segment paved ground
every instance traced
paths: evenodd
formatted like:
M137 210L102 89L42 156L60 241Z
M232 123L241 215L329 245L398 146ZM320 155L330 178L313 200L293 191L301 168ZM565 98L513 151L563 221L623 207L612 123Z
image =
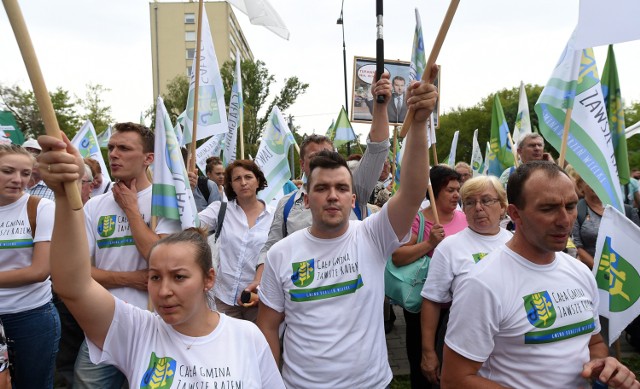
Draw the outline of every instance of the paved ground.
M405 323L401 307L394 306L394 311L396 315L396 319L394 327L390 333L386 335L387 345L389 357L389 362L394 375L394 376L405 375L409 375L409 366L406 354L405 345ZM630 345L624 339L622 335L620 343L620 352L622 358L634 357L640 357L640 354L636 353ZM611 355L616 356L615 349L610 350Z

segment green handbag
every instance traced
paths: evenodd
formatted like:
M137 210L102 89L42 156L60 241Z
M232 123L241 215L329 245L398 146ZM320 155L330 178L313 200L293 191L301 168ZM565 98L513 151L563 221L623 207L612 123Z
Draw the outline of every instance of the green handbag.
M429 265L431 258L426 255L407 265L398 267L393 264L391 258L389 258L386 265L384 278L385 286L385 293L394 303L399 305L408 311L414 313L420 312L422 303L422 297L420 294L427 277ZM422 242L425 221L422 212L418 212L420 222L417 243Z

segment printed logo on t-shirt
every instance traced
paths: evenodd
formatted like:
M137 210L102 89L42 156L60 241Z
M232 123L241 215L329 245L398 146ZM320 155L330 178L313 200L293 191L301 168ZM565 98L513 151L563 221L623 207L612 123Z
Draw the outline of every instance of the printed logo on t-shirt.
M475 263L477 263L486 256L489 254L487 253L474 253L476 254L472 254L473 259Z
M169 357L158 358L156 354L152 352L150 359L149 365L142 378L140 385L140 389L169 389L173 382L176 371L176 361Z
M617 253L611 246L611 237L606 236L601 252L601 256L596 276L597 287L609 293L609 310L612 312L621 312L626 310L636 303L640 296L640 276L634 267L624 258Z
M548 292L546 290L528 295L523 297L525 310L527 315L527 318L532 325L538 328L547 328L553 325L556 319L556 312Z
M314 278L314 258L308 260L297 262L292 263L292 272L291 279L294 285L298 287L305 287L309 285L313 282Z
M97 230L98 234L102 237L107 237L111 236L115 232L116 222L116 215L108 215L106 216L101 216L98 221Z

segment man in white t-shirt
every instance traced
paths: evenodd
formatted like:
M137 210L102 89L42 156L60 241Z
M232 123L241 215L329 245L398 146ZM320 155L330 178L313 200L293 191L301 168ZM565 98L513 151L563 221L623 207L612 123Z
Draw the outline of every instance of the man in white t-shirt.
M89 200L85 206L85 220L90 252L92 259L92 277L116 296L128 303L146 309L148 305L147 288L147 258L151 247L161 236L181 230L179 222L161 218L155 231L150 228L152 184L147 175L147 169L154 159L154 134L147 127L133 123L119 123L114 126L114 131L108 143L109 159L112 176L116 182L110 191ZM111 365L95 365L90 361L86 340L81 347L76 361L74 380L74 388L119 388L125 380L124 375Z
M380 212L361 221L348 220L355 201L352 190L352 175L343 158L336 152L325 150L320 152L311 160L304 205L311 210L312 222L310 227L295 232L275 244L268 252L259 291L261 301L257 324L265 335L275 358L279 362L281 354L278 330L282 320L286 324L283 355L283 378L288 388L383 388L390 384L392 373L389 366L383 326L383 274L387 257L408 238L411 224L427 188L426 121L434 107L437 94L434 85L416 82L410 89L408 103L415 111L415 118L405 145L405 158L411 161L402 172L402 182L413 183L402 187ZM389 103L390 89L388 83L376 89L376 94L385 94ZM380 110L386 113L386 106L378 104ZM432 76L438 70L434 66Z
M554 162L534 161L520 166L511 176L508 183L508 211L516 226L514 237L474 266L457 289L450 316L445 343L442 383L442 388L486 387L538 388L543 387L572 388L587 387L587 378L596 379L615 387L640 387L633 374L615 358L608 357L608 349L601 336L597 310L599 301L595 279L589 269L573 258L560 251L565 247L577 214L576 205L578 200L572 180Z

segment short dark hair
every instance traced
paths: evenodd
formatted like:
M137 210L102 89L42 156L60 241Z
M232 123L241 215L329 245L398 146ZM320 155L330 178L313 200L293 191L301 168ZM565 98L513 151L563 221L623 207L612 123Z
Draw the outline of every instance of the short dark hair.
M144 153L149 153L154 152L154 133L147 127L143 125L135 123L129 122L124 122L122 123L116 123L113 127L113 132L134 132L139 134L141 138Z
M306 153L306 148L308 144L313 143L317 144L328 143L333 147L333 143L330 138L323 135L311 134L304 138L300 146L300 159L303 159Z
M226 195L229 200L235 200L237 196L232 187L232 173L235 168L240 167L253 173L258 181L258 188L256 189L256 193L267 187L267 181L262 171L254 161L250 160L235 160L227 166L225 173L224 190Z
M223 164L222 160L218 157L217 156L213 156L206 159L206 169L205 173L210 173L213 171L213 167L217 165L223 165Z
M554 163L549 161L531 161L520 165L509 177L507 185L507 198L509 204L514 204L519 209L523 209L525 206L524 186L526 182L530 177L534 171L543 170L549 179L553 179L562 174L568 177L567 173Z
M406 84L406 81L404 77L398 75L398 76L393 77L392 81L392 85L396 80L400 80Z
M441 190L447 186L449 182L455 180L459 182L461 181L461 175L454 170L450 167L446 165L437 165L432 167L429 173L431 184L434 194L434 198L437 199Z
M351 180L353 179L352 174L344 157L337 152L333 151L326 150L322 150L314 156L311 160L309 165L310 169L310 173L307 179L307 189L310 190L311 188L311 179L313 170L317 168L330 169L337 169L341 167L345 167L349 173Z

